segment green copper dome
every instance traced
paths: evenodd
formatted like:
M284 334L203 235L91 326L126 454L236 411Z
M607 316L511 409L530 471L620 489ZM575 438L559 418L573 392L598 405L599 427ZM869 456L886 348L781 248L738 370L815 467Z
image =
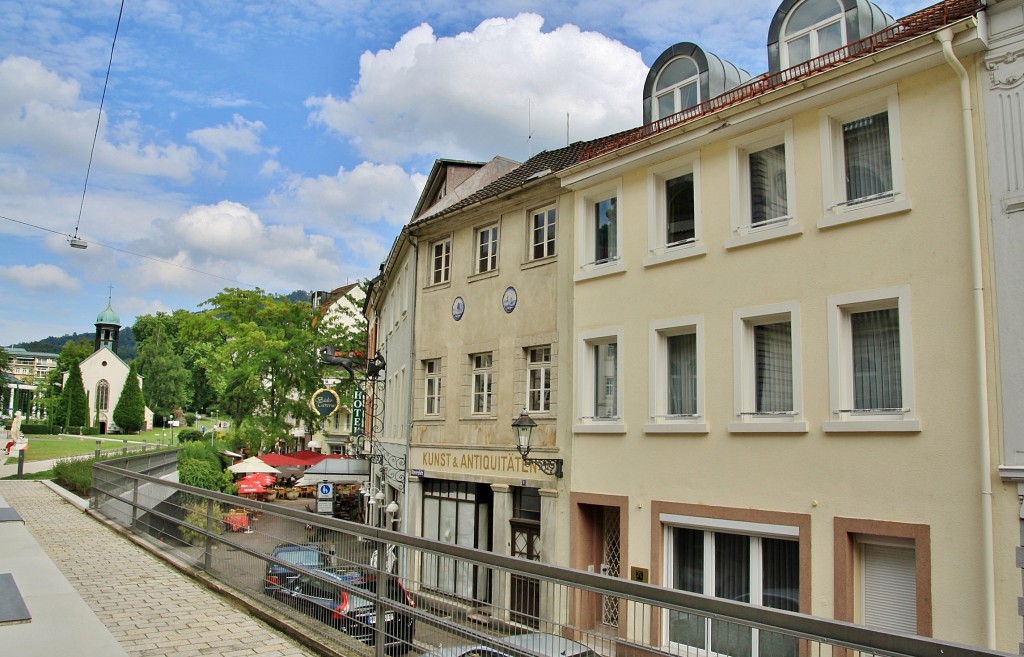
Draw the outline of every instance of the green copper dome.
M100 324L115 325L120 326L120 317L112 309L108 303L107 308L98 316L95 323Z

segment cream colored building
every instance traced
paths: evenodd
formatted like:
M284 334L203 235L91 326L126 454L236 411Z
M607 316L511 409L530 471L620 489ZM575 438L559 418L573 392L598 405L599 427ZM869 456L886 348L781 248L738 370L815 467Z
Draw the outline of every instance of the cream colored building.
M559 203L562 228L573 218L573 242L560 238L560 268L570 264L572 319L572 340L559 344L559 417L571 422L570 565L711 595L1015 652L1021 639L1017 486L998 479L999 452L991 324L988 211L976 192L985 174L978 95L986 33L979 5L957 1L896 22L866 0L786 0L774 15L768 37L770 72L752 79L696 44L678 43L654 63L644 92L645 126L585 154L583 162L558 174L573 199ZM758 655L757 630L718 634L696 617L629 619L626 607L608 605L576 623L623 637L643 631L652 642L681 650ZM499 337L466 336L465 347L436 350L468 382L467 355L503 348ZM501 419L494 428L444 422L422 440L449 440L453 428L479 442L501 442ZM440 316L423 326L432 334L465 330Z
M572 357L561 338L571 330L572 226L573 194L561 187L553 171L577 161L580 144L537 155L521 165L499 157L486 164L439 161L432 172L408 232L417 249L415 280L415 338L406 512L410 533L524 558L564 564L568 558L568 480L526 464L517 451L512 422L525 410L536 423L531 458L566 459L569 446L567 407L571 407L571 390L558 384L571 369ZM469 564L453 569L435 559L423 558L419 580L426 591L510 609L512 619L526 620L541 611L538 593L531 583L513 582L511 588L497 584Z

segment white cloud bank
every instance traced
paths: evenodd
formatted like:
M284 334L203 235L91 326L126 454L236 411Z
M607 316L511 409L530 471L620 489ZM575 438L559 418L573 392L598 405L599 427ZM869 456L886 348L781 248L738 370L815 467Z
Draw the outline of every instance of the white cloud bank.
M424 155L485 160L498 154L524 160L529 154L566 145L567 133L569 141L595 138L640 124L642 115L642 87L647 71L639 53L610 38L569 25L543 33L543 18L534 14L523 14L511 19L497 18L484 21L473 31L439 39L426 23L407 32L392 49L361 55L359 80L348 99L330 95L308 99L312 120L351 141L366 158L380 162L401 162Z

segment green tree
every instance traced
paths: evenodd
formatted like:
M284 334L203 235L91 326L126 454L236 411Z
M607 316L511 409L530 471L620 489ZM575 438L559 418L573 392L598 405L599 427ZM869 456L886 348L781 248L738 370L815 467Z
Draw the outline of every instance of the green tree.
M206 317L216 319L216 328L226 339L214 342L217 346L214 361L224 374L221 407L231 415L237 428L245 421L255 424L269 436L287 434L286 418L308 416L306 401L321 381L317 352L321 340L313 324L310 304L303 302L297 303L256 290L227 289L202 305L210 306ZM208 324L205 330L214 330Z
M89 416L88 399L84 387L79 365L77 363L69 369L67 380L65 381L60 403L60 411L64 412L57 420L64 422L65 431L71 426L78 427L89 426Z
M144 316L137 319L134 332L139 336L137 366L143 378L143 389L144 397L152 408L162 410L188 406L188 390L187 385L190 379L190 373L184 364L181 356L176 350L176 341L174 337L176 331L174 318L163 313L159 313L155 316Z
M130 365L121 394L113 413L113 419L116 426L129 433L137 433L145 425L145 404L141 388L139 387L137 371L134 360Z

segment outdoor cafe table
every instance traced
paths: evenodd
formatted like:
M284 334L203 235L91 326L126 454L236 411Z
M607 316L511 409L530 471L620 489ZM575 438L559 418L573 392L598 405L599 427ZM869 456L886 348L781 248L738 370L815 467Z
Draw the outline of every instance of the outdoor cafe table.
M233 532L247 530L249 526L249 518L247 514L243 512L237 512L235 513L229 513L224 516L223 520L229 529Z

